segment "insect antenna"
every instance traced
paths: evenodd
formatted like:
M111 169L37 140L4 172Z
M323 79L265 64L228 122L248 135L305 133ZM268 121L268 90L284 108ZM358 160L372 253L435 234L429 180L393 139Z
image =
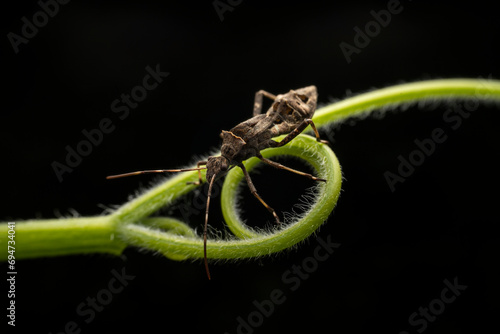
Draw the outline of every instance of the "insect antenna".
M206 204L205 222L203 235L204 243L204 260L206 272L207 276L210 281L211 277L208 265L207 254L207 231L208 225L209 209L211 194L212 188L215 178L216 175L213 175L210 181L209 186Z
M199 167L197 168L177 169L170 169L150 170L145 170L132 172L121 174L107 176L106 179L113 179L132 176L143 174L155 173L176 172L197 171L207 169L207 167Z
M203 234L204 248L204 260L206 272L207 276L210 281L211 277L208 265L207 252L207 236L208 224L209 208L211 195L213 184L215 180L216 175L213 175L211 179L210 179L208 192L206 206L205 221ZM107 176L106 179L113 179L132 176L144 174L156 173L173 172L199 171L202 170L207 169L206 165L205 167L190 168L184 169L169 169L149 170L145 170L126 173ZM231 168L235 166L231 166Z

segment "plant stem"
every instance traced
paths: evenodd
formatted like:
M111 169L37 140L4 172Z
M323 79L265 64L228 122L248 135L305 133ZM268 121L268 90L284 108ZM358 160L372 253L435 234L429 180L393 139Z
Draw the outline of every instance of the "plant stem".
M16 222L15 229L16 259L91 253L101 253L120 254L128 244L161 252L167 257L177 260L203 257L203 242L189 226L175 219L162 217L148 218L151 214L194 189L194 185L186 185L186 181L197 181L197 172L188 172L175 175L157 186L150 189L122 206L110 215L84 218L70 218ZM241 258L262 256L291 247L311 235L326 219L335 206L340 193L341 179L340 165L331 149L309 136L301 135L283 147L265 150L261 153L266 157L278 155L292 155L303 159L312 165L319 177L327 179L327 183L318 185L315 199L306 213L290 222L283 228L265 232L256 231L243 224L237 212L237 189L244 176L237 168L230 171L226 177L222 191L221 200L223 215L230 229L240 240L208 240L207 249L209 258ZM424 81L393 86L350 97L317 110L313 119L316 125L320 127L378 109L386 110L410 103L429 100L474 99L484 102L491 101L500 102L500 81L480 79L444 79ZM0 225L0 245L7 245L9 238L7 223ZM258 163L259 159L251 158L244 164L249 171ZM7 252L1 252L0 260L7 260Z
M32 258L54 256L91 253L108 253L116 255L121 254L126 245L123 241L119 240L116 236L115 229L110 220L104 216L96 217L70 218L61 219L41 220L32 220L20 222L16 222L14 230L15 252L16 259ZM7 224L0 224L0 244L5 245L9 241L7 232L8 228ZM0 260L6 261L8 253L5 250L0 253Z
M378 109L386 110L391 108L418 101L433 100L470 99L477 99L483 102L500 100L500 81L496 80L482 79L473 79L460 78L454 79L431 80L415 82L392 86L380 89L354 96L318 109L314 115L313 120L318 128L320 127Z

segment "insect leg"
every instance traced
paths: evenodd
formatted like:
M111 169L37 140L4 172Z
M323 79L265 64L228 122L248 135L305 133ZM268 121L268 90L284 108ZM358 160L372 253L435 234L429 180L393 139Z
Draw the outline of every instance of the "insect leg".
M292 140L300 134L310 124L316 136L316 140L324 144L328 144L329 143L325 140L321 140L319 133L314 123L311 119L304 119L301 123L282 140L272 147L280 147L286 144Z
M258 154L257 157L265 163L266 163L274 167L279 169L283 169L306 177L312 180L326 182L326 180L321 178L316 177L308 173L302 172L283 165L274 161L268 159L263 157L262 155Z
M187 182L187 184L191 184L198 185L202 184L202 182L201 169L198 169L198 181L192 182ZM197 164L197 168L200 168L200 166L208 164L207 163L207 161L199 161Z
M264 206L274 217L278 225L279 224L280 224L279 218L276 213L275 210L265 203L263 199L259 196L255 187L246 169L243 164L239 164L238 166L242 169L248 185L250 189L250 191Z
M324 140L321 139L318 131L312 119L305 119L304 122L311 125L311 127L313 130L315 134L316 139L317 141L328 145L329 143L328 141Z
M253 116L255 116L261 114L262 110L263 96L264 96L274 101L277 97L273 94L263 90L259 90L255 95L253 114Z

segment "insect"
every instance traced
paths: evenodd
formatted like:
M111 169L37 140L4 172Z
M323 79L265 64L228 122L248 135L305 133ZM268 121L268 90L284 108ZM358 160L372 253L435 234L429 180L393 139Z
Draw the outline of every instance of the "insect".
M295 90L290 90L287 94L274 95L262 89L255 94L253 117L237 125L228 131L222 131L220 135L222 139L221 154L217 156L211 156L205 161L199 161L196 168L176 169L145 170L109 176L106 179L111 179L142 174L153 173L198 171L198 181L190 183L199 185L203 182L201 170L207 169L206 180L209 184L206 206L204 230L203 234L204 246L204 260L207 276L211 279L207 257L207 230L211 192L214 181L226 174L228 170L236 166L242 170L250 191L274 217L276 223L280 224L280 220L274 209L267 204L259 195L243 163L246 160L252 157L257 157L265 163L279 169L283 169L306 177L313 180L326 182L326 180L288 167L263 157L260 152L263 149L283 146L292 140L310 125L314 131L317 141L327 145L327 141L321 140L317 129L312 120L317 104L317 90L314 85ZM262 113L263 97L273 100L272 104L266 113ZM271 138L287 134L279 143Z

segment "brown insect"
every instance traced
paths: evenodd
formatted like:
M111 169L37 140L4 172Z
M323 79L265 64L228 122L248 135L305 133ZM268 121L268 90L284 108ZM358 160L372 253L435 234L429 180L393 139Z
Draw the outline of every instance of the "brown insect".
M322 143L328 143L320 138L319 134L312 120L317 104L317 91L315 85L296 90L290 90L287 94L275 95L263 90L258 91L255 96L253 117L237 125L229 131L222 131L220 135L223 141L220 156L211 156L205 161L198 162L196 168L178 169L147 170L109 176L106 179L111 179L148 173L180 172L189 171L198 171L198 181L193 183L198 185L202 183L201 170L207 169L206 180L209 184L206 207L204 231L203 235L204 241L204 259L207 276L211 279L207 258L207 232L210 198L213 184L216 179L226 174L228 170L236 166L242 169L251 193L255 196L274 217L277 223L280 223L278 215L259 195L245 167L242 162L252 157L256 157L275 168L284 169L309 178L313 180L326 182L325 179L318 178L310 174L295 170L263 157L259 151L267 148L280 147L288 143L303 131L310 124L317 140ZM264 115L262 112L263 96L273 100L272 105ZM271 139L283 134L288 134L285 138L278 142Z

